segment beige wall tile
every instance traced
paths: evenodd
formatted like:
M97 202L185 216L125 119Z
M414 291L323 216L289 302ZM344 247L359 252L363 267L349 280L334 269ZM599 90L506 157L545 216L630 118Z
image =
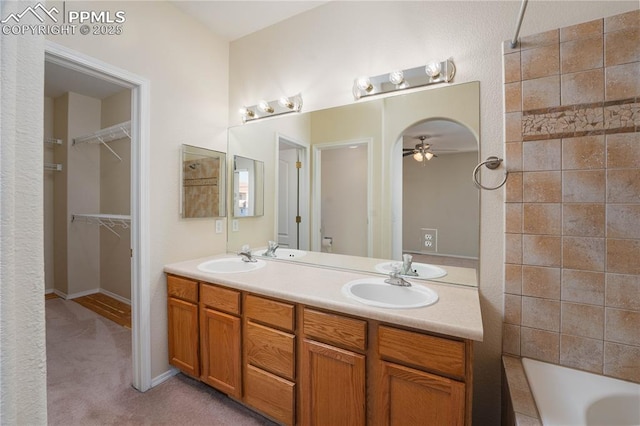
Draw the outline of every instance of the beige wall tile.
M505 83L519 82L522 80L521 75L521 54L518 50L518 52L503 55L504 61Z
M640 129L640 103L628 100L607 102L603 108L603 129L608 133L612 133L631 132Z
M606 135L607 163L607 168L640 168L640 131L633 133L622 133Z
M542 77L546 77L559 74L560 70L560 56L558 43L546 46L533 48L521 51L521 65L522 79L527 80L536 79Z
M522 216L522 203L507 203L505 209L505 219L506 223L505 228L505 232L510 233L522 233L522 225L523 221Z
M562 28L560 30L560 41L563 42L578 39L591 37L601 35L603 32L604 22L603 18L571 26Z
M575 336L562 334L560 337L560 364L565 366L579 369L599 374L603 373L604 343L602 340L598 340Z
M640 312L613 308L605 308L605 313L606 317L605 324L605 333L604 337L606 341L631 345L640 346L640 333L637 331L640 330ZM523 298L523 319L524 317L524 300Z
M589 170L585 171L565 171L562 175L562 200L566 203L593 203L604 202L605 198L606 179L604 170Z
M604 374L615 377L640 383L640 347L623 345L609 342L604 342Z
M522 89L521 82L517 80L517 82L505 84L505 112L511 112L522 111Z
M520 356L520 326L516 325L507 324L503 324L502 348L504 353Z
M561 313L561 333L566 334L602 340L604 335L604 307L600 306L573 303L569 302L562 302Z
M605 238L581 237L570 237L568 236L563 238L562 253L562 264L564 268L579 270L598 271L605 271Z
M506 167L509 172L518 171L522 171L522 142L507 142L505 145L505 149Z
M544 330L558 332L560 329L560 302L555 300L546 299L524 296L522 296L522 326Z
M604 84L604 70L601 68L568 74L563 74L561 78L561 93L562 105L572 105L588 103L599 102L603 100L605 95Z
M522 293L522 265L510 264L505 264L505 292L511 294L518 294L518 295Z
M523 202L523 174L519 172L510 172L506 183L505 196L505 202Z
M539 267L523 265L522 270L522 294L528 296L551 299L559 300L561 293L561 277L560 268Z
M571 169L599 169L604 168L605 162L605 135L597 135L595 136L588 136L562 139L562 167L564 170Z
M559 43L559 29L555 29L549 31L526 36L521 38L521 50L525 51L524 50L552 44L556 44Z
M516 142L522 140L522 114L519 112L514 112L505 114L505 142Z
M571 236L592 237L605 237L605 204L567 203L563 204L562 219L562 231L563 235Z
M605 273L599 272L566 269L562 269L561 286L561 300L566 301L599 305L603 305L605 297Z
M562 229L562 206L558 203L553 204L547 203L525 203L523 206L523 222L522 231L527 234L552 235L561 235Z
M613 239L609 238L606 243L607 249L607 260L606 271L612 273L631 274L640 275L640 262L637 260L640 259L640 240L631 240Z
M607 170L607 202L612 203L636 203L640 202L640 169L636 168L637 169L631 169Z
M521 323L521 315L522 297L519 295L504 294L504 321L509 324L520 325Z
M614 274L608 273L606 276L606 290L605 305L608 307L640 311L640 275L632 275Z
M608 101L624 99L640 96L640 61L626 64L607 67L605 69L605 100Z
M548 171L544 172L523 172L523 201L528 202L543 202L554 203L561 202L562 198L562 177L561 172L555 171Z
M561 170L561 158L562 145L560 139L549 139L551 140L529 141L523 142L523 171L536 171L557 170Z
M640 204L607 204L607 237L612 238L631 238L640 239Z
M601 68L603 65L603 34L588 38L579 39L561 43L560 47L561 71L563 74L589 70L596 68Z
M558 333L524 327L521 327L521 356L537 359L544 361L555 363L559 363L559 335Z
M522 262L524 265L557 267L561 267L561 238L556 236L522 235Z
M624 30L608 33L605 36L605 65L608 66L623 64L633 62L640 61L640 28L632 28Z
M505 234L505 262L513 264L522 264L522 234L511 234L507 233L509 234Z
M638 28L640 25L640 10L635 10L629 12L609 17L604 18L604 31L607 32L617 31L622 29L633 28Z
M536 109L556 107L560 105L560 75L546 77L522 81L522 109L525 111Z

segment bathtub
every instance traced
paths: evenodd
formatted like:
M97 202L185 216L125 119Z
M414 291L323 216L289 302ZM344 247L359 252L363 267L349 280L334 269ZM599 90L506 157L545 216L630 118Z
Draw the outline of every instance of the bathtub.
M522 362L543 426L580 426L604 425L608 426L621 425L627 426L634 425L640 425L640 384L628 382L526 358L522 358Z

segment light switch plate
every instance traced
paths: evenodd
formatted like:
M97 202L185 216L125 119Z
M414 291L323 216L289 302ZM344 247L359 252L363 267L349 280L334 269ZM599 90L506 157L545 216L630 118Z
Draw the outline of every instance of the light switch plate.
M219 219L215 221L215 231L218 235L219 234L223 232L223 221Z
M239 229L239 223L237 219L233 219L235 220L232 220L232 231L237 232Z

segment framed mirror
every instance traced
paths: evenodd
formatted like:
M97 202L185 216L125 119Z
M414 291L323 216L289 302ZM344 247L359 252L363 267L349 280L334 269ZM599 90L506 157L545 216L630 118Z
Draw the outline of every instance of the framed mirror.
M240 156L234 154L233 169L233 218L264 216L264 162Z
M180 210L182 218L199 218L222 217L226 216L226 182L225 177L226 157L225 153L184 144L181 150L181 183Z

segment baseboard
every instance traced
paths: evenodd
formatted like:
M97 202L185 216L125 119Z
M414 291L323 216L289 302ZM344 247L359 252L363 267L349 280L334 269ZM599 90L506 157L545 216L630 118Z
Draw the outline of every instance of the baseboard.
M119 301L128 305L132 305L130 300L111 292L103 289L99 289L99 292L103 294Z
M170 368L170 369L158 376L152 379L151 386L152 388L163 383L164 382L168 380L172 377L176 375L181 371L175 368Z
M99 288L95 288L95 289L88 290L71 294L66 294L64 298L68 300L70 300L81 297L93 294L99 293L100 289Z

